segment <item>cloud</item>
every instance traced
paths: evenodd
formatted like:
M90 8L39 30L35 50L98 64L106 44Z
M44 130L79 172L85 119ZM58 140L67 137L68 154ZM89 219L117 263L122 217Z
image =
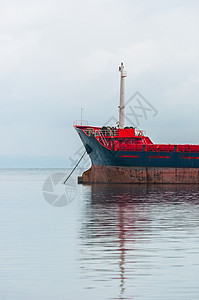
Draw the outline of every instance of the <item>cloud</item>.
M2 4L0 15L0 108L1 140L4 145L0 152L4 154L12 149L12 153L22 153L34 155L43 155L48 148L54 148L48 153L55 155L58 148L54 147L50 141L53 134L53 144L58 136L59 144L63 143L63 149L67 149L68 140L77 141L72 126L73 120L79 118L80 108L84 107L84 117L92 122L99 125L112 116L118 116L117 106L119 99L119 74L117 70L122 60L128 72L126 84L126 100L138 90L158 109L160 118L149 120L141 125L146 129L153 130L158 139L164 131L164 142L170 139L174 140L182 133L190 136L195 144L199 138L193 129L198 127L198 122L199 42L198 32L199 24L198 1L139 1L121 0L67 1L60 0L24 1L20 0L14 1L8 0ZM26 127L34 142L29 149L30 139L26 139ZM44 146L43 132L34 128L43 128L46 137ZM20 139L12 138L20 134L20 129L23 133ZM66 155L70 155L72 145L66 151ZM168 131L170 123L175 130ZM59 134L65 131L66 136ZM183 142L183 134L179 141Z

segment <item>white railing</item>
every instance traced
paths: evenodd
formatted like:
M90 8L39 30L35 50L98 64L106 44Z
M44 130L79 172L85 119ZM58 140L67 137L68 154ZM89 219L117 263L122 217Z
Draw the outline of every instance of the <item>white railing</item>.
M96 137L101 137L101 136L105 137L107 136L111 137L120 135L119 134L119 131L117 129L113 130L95 130L92 128L88 128L84 130L88 136L91 136L92 135Z
M73 125L76 126L76 125L83 126L87 126L88 125L88 121L86 120L75 120L74 122L73 120Z
M147 133L143 130L135 129L135 135L138 136L145 136L146 134Z
M104 145L104 146L108 147L108 143L103 134L99 131L97 132L99 132L99 136L101 139Z

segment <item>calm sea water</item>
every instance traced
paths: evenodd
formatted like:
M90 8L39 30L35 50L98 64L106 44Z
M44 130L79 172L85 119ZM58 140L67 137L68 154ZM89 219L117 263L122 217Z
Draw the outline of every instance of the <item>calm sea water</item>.
M152 186L134 185L77 185L73 182L65 187L57 187L54 175L50 177L53 189L45 184L47 176L64 170L46 170L0 170L0 300L39 300L54 299L58 300L89 299L181 299L199 299L199 187L195 185L156 185ZM53 193L60 194L58 200L53 200Z

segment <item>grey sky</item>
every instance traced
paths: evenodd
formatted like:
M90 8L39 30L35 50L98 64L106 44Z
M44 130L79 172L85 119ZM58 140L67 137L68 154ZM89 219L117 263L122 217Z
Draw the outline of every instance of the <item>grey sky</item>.
M126 83L126 100L138 90L159 112L155 118L149 116L146 121L141 121L141 128L145 129L154 142L177 143L199 143L198 127L199 119L199 2L195 1L127 0L58 1L33 1L7 0L1 2L0 21L0 132L1 139L0 158L0 167L31 166L70 166L68 158L82 145L73 128L73 120L80 118L80 108L84 108L84 117L92 125L100 125L113 116L118 117L117 107L119 100L119 77L118 66L122 60L128 72ZM26 161L23 165L22 158L26 156ZM48 162L44 163L44 157L49 158ZM18 165L12 162L19 159Z

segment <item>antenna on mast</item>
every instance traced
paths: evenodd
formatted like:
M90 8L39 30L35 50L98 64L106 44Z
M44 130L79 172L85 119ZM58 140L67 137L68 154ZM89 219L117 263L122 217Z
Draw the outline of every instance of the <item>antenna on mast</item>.
M119 110L119 128L122 129L124 128L124 107L125 109L124 102L124 78L127 77L127 73L124 71L124 67L123 62L121 62L121 66L119 68L120 73L121 71L121 75L120 90L120 105L118 106Z
M81 108L81 126L82 124L82 120L83 122L82 118L83 119L82 115L83 117L83 108Z

